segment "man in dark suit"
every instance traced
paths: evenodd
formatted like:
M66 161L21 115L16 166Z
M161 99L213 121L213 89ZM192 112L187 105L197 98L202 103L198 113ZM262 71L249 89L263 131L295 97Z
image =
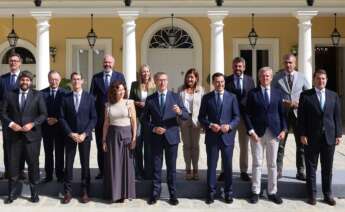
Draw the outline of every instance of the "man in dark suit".
M292 129L294 135L296 146L296 166L297 170L296 179L305 181L305 171L304 152L303 145L299 141L299 137L297 123L297 111L299 98L302 91L310 88L311 86L306 79L304 75L296 70L296 57L292 54L288 54L283 57L284 63L284 69L277 72L274 77L272 83L272 87L279 89L282 93L284 98L283 103L285 109L285 113L286 119L288 125L288 129ZM284 142L280 142L279 145L277 160L278 178L282 178L283 163L284 155L284 151L288 136L286 136Z
M233 74L225 78L225 88L226 90L235 94L238 102L241 115L241 119L239 124L236 130L238 133L240 152L240 172L241 172L240 176L243 181L250 181L250 178L247 173L248 169L248 149L249 137L245 126L244 119L246 104L247 95L249 91L255 87L254 80L249 76L244 74L245 69L246 67L244 58L238 57L233 59L232 67L233 69ZM221 174L219 178L221 180Z
M22 61L22 59L20 55L16 53L14 53L10 55L9 60L9 64L10 72L7 73L1 76L0 79L2 83L0 83L0 103L6 93L16 89L19 89L19 82L18 78L20 73L20 69ZM7 145L8 141L7 140L8 136L7 133L6 128L3 127L3 142L4 162L5 170L4 174L0 178L7 178L8 163L7 149ZM19 157L21 157L20 164L20 170L21 170L19 178L21 179L25 179L26 178L24 172L23 172L25 164L24 156L23 155Z
M47 120L43 123L42 127L43 131L43 140L45 155L45 166L46 178L41 182L46 183L52 181L53 177L54 165L54 151L55 153L55 174L58 182L63 182L63 178L64 174L63 172L64 166L64 139L62 129L60 124L58 121L62 99L62 97L68 92L59 86L61 79L59 72L55 71L50 71L48 75L49 87L45 88L41 92L45 100L46 105L48 114Z
M5 201L5 203L12 203L16 197L16 193L20 168L20 157L24 151L25 159L28 163L29 179L31 191L31 196L30 200L33 202L39 202L39 196L36 186L39 181L39 156L41 137L41 124L46 120L47 112L43 97L40 92L32 89L31 88L33 76L29 71L22 71L18 77L20 88L5 94L2 109L3 128L7 127L8 157L9 182L8 185L8 197Z
M212 74L212 83L215 90L203 96L198 119L200 123L206 131L205 139L207 158L207 176L208 194L206 203L210 204L214 202L214 198L216 191L216 171L219 155L219 151L221 151L223 170L224 168L224 177L225 183L224 188L225 198L225 202L229 204L233 202L232 183L232 158L234 145L235 131L240 121L240 113L238 103L235 95L224 90L225 84L224 74L219 73Z
M115 59L110 55L104 55L103 66L104 70L98 73L93 76L90 89L90 93L95 97L95 101L98 120L95 128L95 132L97 148L97 158L99 170L99 174L96 177L96 179L101 179L103 176L104 156L104 152L102 149L102 137L104 120L104 116L105 104L107 101L107 96L108 90L110 83L117 80L122 81L126 84L124 76L122 73L113 70L114 62L115 64Z
M324 201L330 205L334 205L337 203L332 196L332 192L331 188L332 182L332 171L335 146L341 142L342 134L342 127L340 103L338 95L334 92L327 89L326 90L327 78L326 70L321 69L314 71L314 88L303 92L300 97L298 111L298 123L301 142L304 146L306 167L306 181L308 197L308 203L312 205L316 205L316 194L317 190L316 185L316 173L319 155L320 155L321 165L322 185L322 189L324 196Z
M269 67L264 67L259 70L259 76L260 86L251 90L248 94L245 120L249 135L251 136L251 146L253 162L252 163L252 195L250 199L250 203L257 203L258 202L261 189L261 182L262 162L266 154L268 174L268 183L267 189L268 199L277 204L281 204L282 200L277 193L277 161L276 161L279 142L283 142L287 129L283 105L283 98L281 93L278 89L271 87L272 75L272 69Z
M161 176L163 156L163 150L165 151L165 155L167 171L167 180L170 196L169 203L172 205L176 205L179 203L176 195L176 163L178 147L178 143L180 142L180 136L178 119L185 120L188 118L188 112L184 107L179 95L168 90L168 76L163 72L157 72L154 77L157 89L158 90L146 99L144 110L142 114L142 118L144 123L149 129L152 132L150 141L152 150L153 174L152 194L147 204L155 204L159 198L161 190Z
M92 133L97 121L97 117L94 99L92 95L82 90L83 79L81 74L75 72L71 74L72 92L68 94L63 98L60 110L60 123L64 132L65 140L66 157L64 183L64 197L61 203L65 204L69 203L72 197L72 186L71 182L73 178L73 165L77 146L78 146L81 164L82 184L81 183L82 192L80 201L83 203L89 202L90 172L89 164Z

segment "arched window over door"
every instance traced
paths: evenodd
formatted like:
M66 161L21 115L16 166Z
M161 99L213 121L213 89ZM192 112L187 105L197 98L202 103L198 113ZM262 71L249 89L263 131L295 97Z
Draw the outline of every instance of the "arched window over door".
M150 43L149 48L187 48L191 49L194 48L192 39L188 33L184 30L183 29L178 27L174 27L173 32L175 35L174 40L172 43L169 36L169 33L171 33L171 27L166 27L159 30L153 35L151 40Z
M21 47L16 47L14 50L14 52L20 55L23 61L22 60L22 64L36 64L36 61L34 56L28 49ZM8 64L9 58L13 51L12 49L9 49L4 55L2 59L2 64Z

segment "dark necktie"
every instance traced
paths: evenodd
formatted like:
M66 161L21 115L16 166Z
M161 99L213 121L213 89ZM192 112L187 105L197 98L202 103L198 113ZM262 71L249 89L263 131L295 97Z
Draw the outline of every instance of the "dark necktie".
M291 90L293 85L292 74L288 74L288 82L290 90Z
M15 83L15 77L16 75L15 74L11 74L10 82L10 86L13 87L14 87Z
M165 107L165 97L164 99L165 94L163 93L161 93L160 96L160 112L163 114Z
M269 103L269 97L268 90L266 87L264 91L264 96L265 106L268 107Z
M240 92L242 95L242 90L240 81L241 79L242 78L238 77L236 79L236 88L241 91Z
M105 76L105 90L107 91L110 85L110 74L107 73Z
M51 97L54 101L55 100L56 92L56 90L52 90L51 93Z
M217 92L216 104L217 106L217 113L220 114L222 106L222 104L221 93L219 92Z
M24 92L21 92L21 97L20 110L23 111L26 103L26 96Z

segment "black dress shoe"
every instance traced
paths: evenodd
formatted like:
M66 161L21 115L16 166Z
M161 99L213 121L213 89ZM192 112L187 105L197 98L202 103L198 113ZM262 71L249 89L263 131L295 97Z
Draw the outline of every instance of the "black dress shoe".
M296 175L296 179L303 181L306 181L306 177L304 173L297 173Z
M169 204L172 205L176 206L177 204L178 206L179 202L177 198L175 197L171 197L169 200Z
M34 194L36 195L31 196L30 201L34 203L38 203L39 201L39 195L38 194Z
M251 181L251 179L247 173L245 172L241 172L240 177L243 181Z
M221 172L217 179L217 181L222 182L224 181L225 175L224 177L224 172Z
M331 206L335 206L336 204L336 202L333 197L327 196L324 198L324 202Z
M283 201L282 200L277 194L272 194L274 195L268 195L268 199L273 202L277 204L282 204Z
M253 204L256 204L259 200L259 194L256 194L254 192L250 198L249 202Z
M156 197L152 196L152 198L151 196L147 203L150 205L153 205L157 203L158 197Z
M5 202L3 203L7 204L11 204L15 199L14 197L9 197L3 201Z
M233 203L233 198L230 196L225 196L225 200L224 198L225 203L229 204Z
M95 178L97 180L102 179L103 178L103 174L99 173Z
M308 197L307 203L311 205L316 205L316 199L313 197L309 198Z
M43 179L40 181L40 184L43 184L51 182L53 180L52 177L47 177Z
M214 197L212 196L208 196L205 202L207 203L205 204L210 204L214 203Z

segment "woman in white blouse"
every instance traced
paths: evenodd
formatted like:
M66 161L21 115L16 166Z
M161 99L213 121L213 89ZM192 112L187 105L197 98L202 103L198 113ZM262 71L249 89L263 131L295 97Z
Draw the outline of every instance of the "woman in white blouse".
M201 99L204 93L204 89L198 84L199 80L199 75L195 68L191 68L186 72L184 80L184 85L179 89L179 93L183 101L185 107L189 113L190 117L187 121L181 121L180 125L183 144L183 148L184 158L186 165L186 180L199 180L198 170L199 150L199 142L201 130L198 120L199 111L200 107Z

